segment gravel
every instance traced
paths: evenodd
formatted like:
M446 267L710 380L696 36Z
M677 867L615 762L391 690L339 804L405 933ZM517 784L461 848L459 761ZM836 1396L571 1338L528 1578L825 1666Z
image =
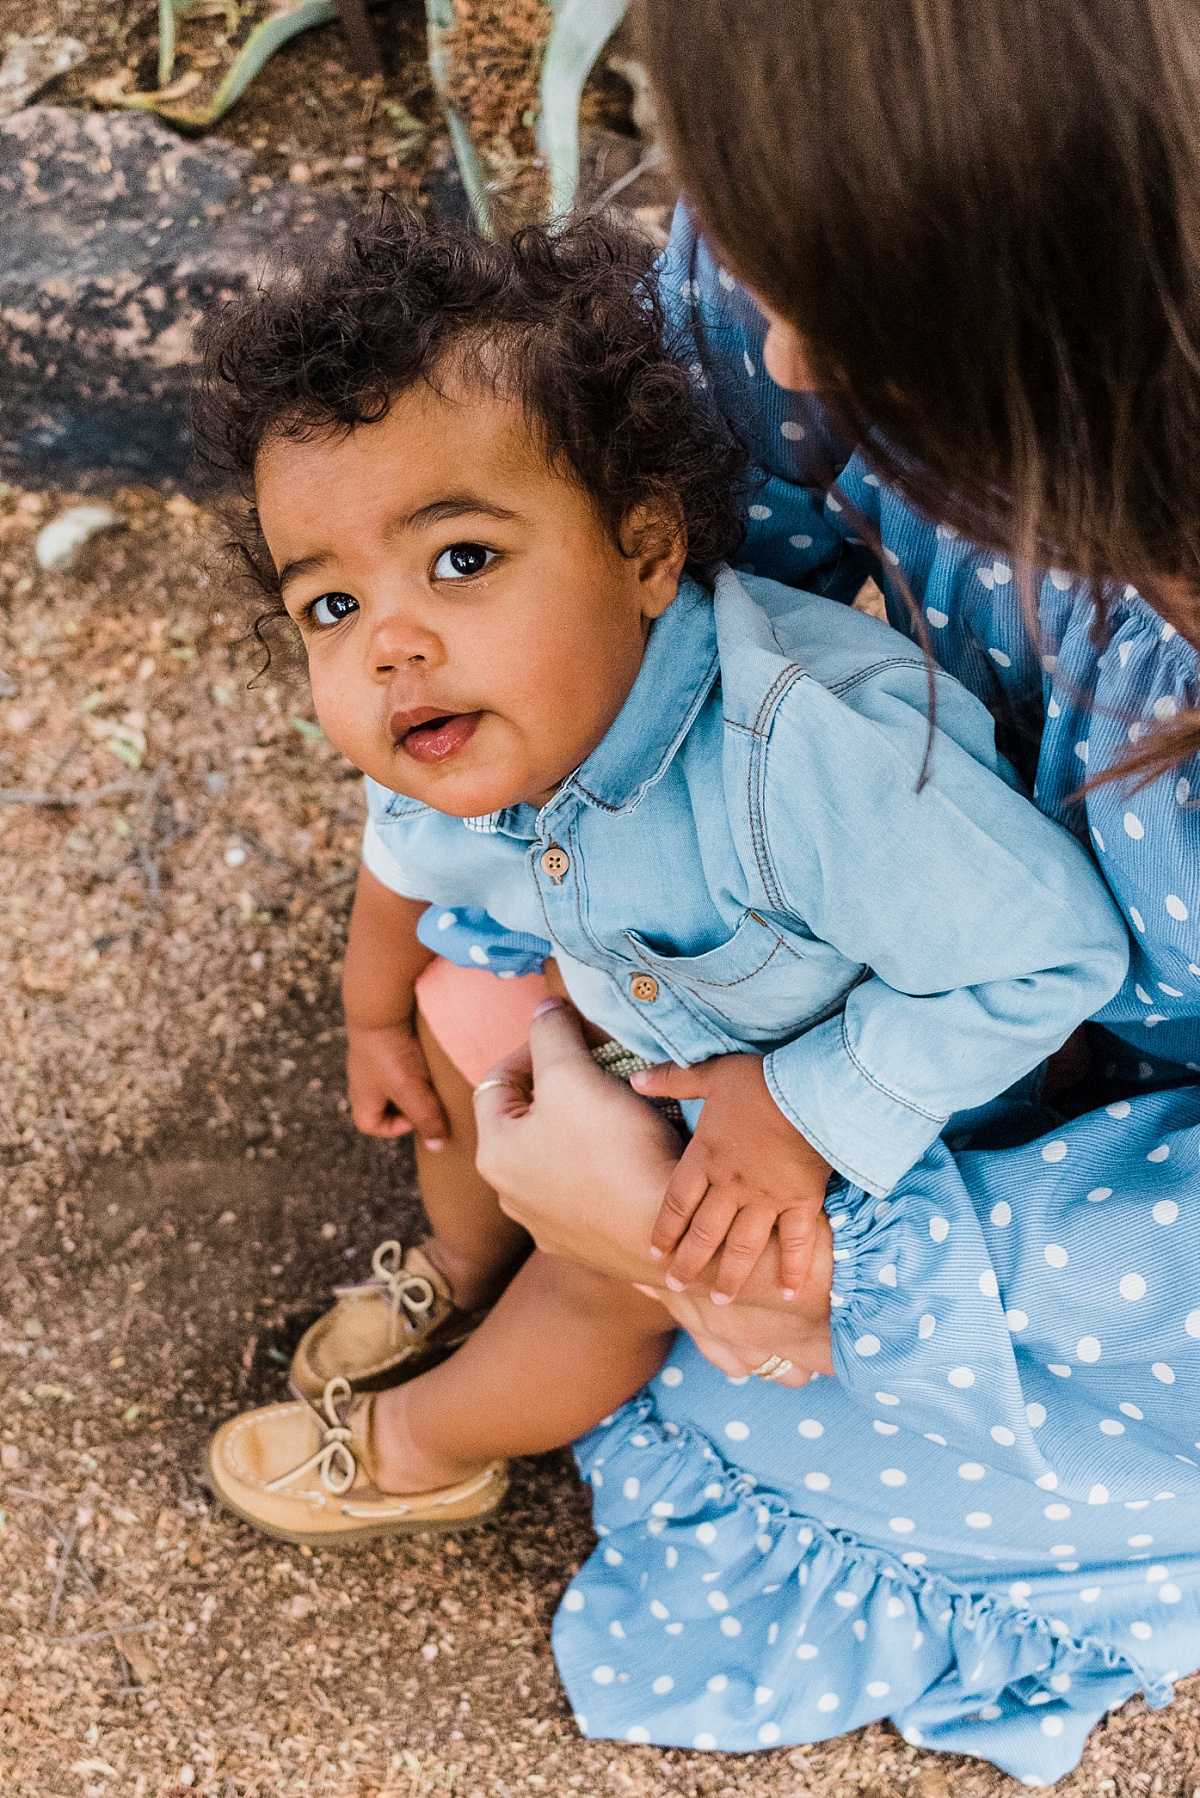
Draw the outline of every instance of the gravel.
M289 1350L336 1280L365 1267L377 1240L419 1228L407 1150L358 1138L346 1118L337 983L363 813L358 780L323 739L285 647L258 681L213 521L185 500L127 488L113 500L127 528L83 543L73 573L39 569L33 543L70 498L7 490L0 499L0 1139L0 1789L14 1798L179 1798L194 1792L218 1798L418 1798L418 1794L810 1798L993 1798L1022 1789L982 1763L918 1754L884 1725L826 1745L739 1757L582 1741L555 1676L548 1631L560 1591L591 1546L586 1500L565 1454L523 1463L499 1525L462 1539L422 1537L336 1556L280 1548L214 1508L197 1474L205 1439L222 1416L281 1395ZM1171 1710L1151 1715L1138 1699L1098 1730L1064 1792L1187 1795L1200 1788L1200 1682L1189 1681ZM28 803L33 798L93 794L93 804Z

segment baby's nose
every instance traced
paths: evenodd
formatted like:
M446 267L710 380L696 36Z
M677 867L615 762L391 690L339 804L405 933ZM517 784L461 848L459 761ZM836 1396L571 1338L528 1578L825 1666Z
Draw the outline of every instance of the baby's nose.
M417 622L395 613L386 620L380 622L372 636L370 653L376 677L387 678L399 669L435 663L439 657L440 646L437 638Z

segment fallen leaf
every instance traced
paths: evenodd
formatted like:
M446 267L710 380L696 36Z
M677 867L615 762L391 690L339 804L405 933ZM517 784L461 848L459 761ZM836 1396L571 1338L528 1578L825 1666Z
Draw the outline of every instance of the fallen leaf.
M127 1634L116 1634L114 1638L115 1645L129 1665L138 1684L147 1686L160 1674L158 1664L139 1635Z
M103 106L121 106L132 77L132 72L128 68L120 70L117 74L105 77L89 85L86 91L89 97Z
M23 958L21 966L21 984L27 992L55 996L62 996L69 992L71 983L70 976L66 971L40 970L34 967L31 958Z

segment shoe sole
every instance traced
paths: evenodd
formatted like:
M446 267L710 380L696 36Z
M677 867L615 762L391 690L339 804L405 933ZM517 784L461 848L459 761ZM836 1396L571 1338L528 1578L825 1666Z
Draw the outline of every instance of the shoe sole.
M291 1531L264 1522L237 1504L218 1486L210 1452L206 1452L200 1471L203 1482L218 1503L262 1535L294 1545L335 1549L342 1546L358 1546L374 1539L428 1533L440 1535L460 1534L489 1525L502 1509L508 1492L508 1480L493 1505L476 1516L459 1519L395 1519L348 1528L332 1533L325 1531Z

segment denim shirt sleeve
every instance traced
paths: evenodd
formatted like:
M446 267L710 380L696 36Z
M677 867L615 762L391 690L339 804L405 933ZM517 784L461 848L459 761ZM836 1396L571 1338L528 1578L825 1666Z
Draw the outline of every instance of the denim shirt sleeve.
M417 889L402 862L380 833L373 816L369 816L364 831L362 846L362 864L383 885L400 896L415 899L422 899L428 896Z
M1120 1438L1134 1419L1142 1443L1195 1465L1194 1430L1181 1438L1176 1383L1190 1379L1200 1313L1181 1304L1178 1265L1194 1255L1194 1244L1147 1222L1145 1192L1096 1188L1096 1203L1081 1202L1080 1179L1046 1180L1047 1162L1101 1167L1131 1153L1130 1134L1151 1148L1170 1132L1171 1093L1139 1100L1132 1116L1094 1114L1014 1149L953 1154L938 1142L885 1202L851 1187L826 1201L836 1244L831 1336L836 1375L859 1405L884 1422L933 1436L979 1463L1035 1482L1048 1493L1093 1504L1148 1498L1144 1458L1123 1452ZM1129 1303L1130 1279L1141 1298Z
M1085 851L1001 778L985 708L943 676L927 782L918 790L928 731L924 670L908 661L868 670L838 695L808 678L794 683L775 713L766 754L759 851L781 908L799 914L813 933L869 972L849 994L843 1012L766 1056L765 1077L779 1107L836 1169L874 1195L885 1195L933 1142L953 1114L985 1104L1037 1066L1118 989L1130 953L1122 920Z
M671 238L656 267L659 292L676 353L707 383L720 410L734 425L748 446L752 464L746 538L731 563L736 567L850 603L875 565L863 546L854 543L845 519L825 509L825 490L848 460L849 446L840 441L816 395L784 391L769 376L763 364L764 316L748 291L715 260L682 201L674 214Z

